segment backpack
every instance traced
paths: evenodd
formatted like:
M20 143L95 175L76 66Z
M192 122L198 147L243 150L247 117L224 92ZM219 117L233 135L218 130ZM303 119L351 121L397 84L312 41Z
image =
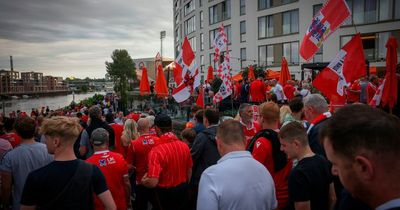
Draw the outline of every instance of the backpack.
M263 137L270 141L272 146L272 153L274 165L274 169L276 173L277 172L284 168L288 162L286 154L282 151L280 149L281 144L280 146L279 138L277 132L276 132L271 129L263 129L256 133L254 137L251 139L247 149L250 153L252 153L254 149L255 142L256 142L258 138Z

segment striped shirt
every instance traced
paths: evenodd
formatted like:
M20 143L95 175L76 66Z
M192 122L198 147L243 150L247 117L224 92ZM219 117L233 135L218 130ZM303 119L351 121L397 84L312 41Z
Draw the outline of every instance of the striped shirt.
M160 144L151 150L148 157L149 161L148 168L149 166L148 175L149 178L158 178L159 180L158 187L165 188L171 188L188 181L188 172L192 167L192 161L190 151L188 146L184 143L178 140L178 139L173 133L169 132L164 134L160 138Z

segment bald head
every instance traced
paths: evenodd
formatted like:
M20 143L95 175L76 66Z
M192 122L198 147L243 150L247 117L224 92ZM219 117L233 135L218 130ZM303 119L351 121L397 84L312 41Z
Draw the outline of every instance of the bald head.
M140 118L137 123L138 125L138 129L137 127L138 132L142 133L147 132L149 131L150 127L150 123L149 119L145 118Z

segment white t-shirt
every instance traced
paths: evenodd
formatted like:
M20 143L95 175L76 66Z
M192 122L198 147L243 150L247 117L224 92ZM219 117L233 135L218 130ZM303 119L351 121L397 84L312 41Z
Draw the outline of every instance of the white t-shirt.
M277 83L273 89L273 93L277 96L277 100L280 101L282 101L286 99L285 95L284 95L282 86L281 85Z

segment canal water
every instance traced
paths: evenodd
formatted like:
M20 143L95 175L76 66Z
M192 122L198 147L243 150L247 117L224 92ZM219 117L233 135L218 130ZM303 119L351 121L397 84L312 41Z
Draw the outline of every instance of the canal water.
M60 96L52 96L36 98L18 99L4 100L6 106L2 108L3 104L3 100L0 104L1 108L0 109L0 113L3 113L4 108L7 116L9 112L20 110L29 113L31 112L32 108L39 109L43 107L49 106L50 110L53 110L67 106L72 102L75 96L75 102L79 103L78 102L84 99L91 97L96 93L105 95L105 92L89 92L91 93L79 94L72 94Z

